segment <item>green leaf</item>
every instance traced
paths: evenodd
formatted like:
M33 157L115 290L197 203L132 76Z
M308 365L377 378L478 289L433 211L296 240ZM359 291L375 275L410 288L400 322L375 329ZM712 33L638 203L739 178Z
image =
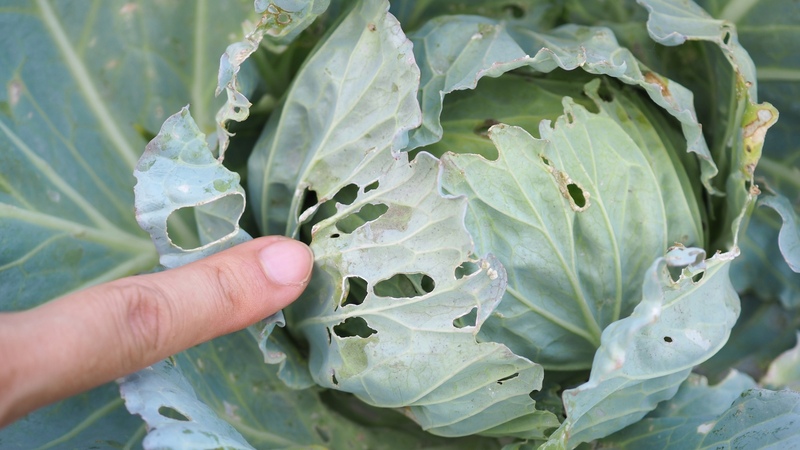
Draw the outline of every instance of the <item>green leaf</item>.
M122 380L121 389L129 407L145 418L151 430L144 442L145 448L175 449L184 448L250 448L269 449L292 448L331 448L376 449L407 448L475 449L496 448L489 439L445 440L409 427L412 423L398 411L376 411L362 404L351 406L361 408L361 413L373 418L383 414L383 420L368 424L356 422L343 416L346 397L336 398L334 404L323 401L320 390L288 390L278 376L276 366L259 364L259 348L247 332L238 332L194 347L164 362Z
M602 344L595 356L589 381L575 389L566 390L563 395L567 416L560 429L551 436L548 446L573 448L577 444L606 436L640 420L661 401L671 398L693 367L715 354L726 342L740 311L739 298L730 283L728 270L735 253L719 254L703 262L703 250L678 247L653 263L644 280L642 301L629 316L610 325L603 331ZM672 280L667 267L686 266L677 282Z
M256 448L312 447L365 449L414 448L494 448L493 440L476 438L468 440L439 438L423 432L412 422L397 411L372 408L349 396L327 397L322 389L288 390L277 371L277 366L259 364L259 350L252 338L245 333L236 333L193 348L176 356L176 363L191 383L199 398L219 416L231 424ZM347 408L357 408L358 415L353 415Z
M156 262L156 251L134 221L132 169L147 140L155 134L166 115L191 101L205 131L214 130L212 107L217 58L228 43L228 32L237 29L247 9L247 5L202 1L190 6L159 2L66 4L42 0L34 2L6 2L0 10L4 52L0 72L0 149L0 247L0 281L4 294L0 310L24 309L83 287L152 269ZM190 240L196 234L184 219L175 223L176 231Z
M639 422L598 442L598 448L615 448L682 449L699 448L699 442L708 432L709 426L737 400L744 391L757 387L755 382L746 375L733 371L716 385L710 387L705 377L692 374L682 384L673 398L662 403Z
M739 394L741 388L753 382L733 375L715 387L707 387L701 377L700 383L689 381L683 384L674 401L663 403L663 414L647 418L621 432L600 441L596 448L633 449L645 448L652 449L671 449L768 448L794 448L800 438L800 432L796 426L800 413L800 394L793 391L772 391L761 389L749 389ZM725 399L735 399L722 413L715 413L719 406L727 405Z
M676 224L693 215L689 202L668 201L676 192L661 191L680 181L658 168L658 177L643 151L607 113L594 114L566 99L564 103L565 114L552 125L547 121L540 126L541 139L535 139L519 128L496 125L488 132L500 154L496 162L472 155L448 154L444 156L443 188L449 193L466 196L470 204L466 225L473 235L478 253L494 251L509 273L509 284L504 300L481 332L480 339L505 343L515 352L549 368L560 370L586 369L590 366L603 329L609 324L629 314L641 299L640 281L653 260L663 254L671 243L688 232L695 243L699 239L695 231Z
M249 162L249 191L252 196L255 214L263 233L295 235L307 189L315 191L320 203L331 198L346 184L345 179L366 156L389 148L398 149L404 146L408 130L419 124L419 108L416 102L418 72L409 43L395 18L387 14L388 2L363 1L357 4L305 63L303 69L298 73L281 109L272 115L261 140L254 150Z
M424 152L409 164L406 153L394 155L385 150L369 160L374 168L357 172L357 178L366 180L351 204L338 204L336 214L314 225L312 245L320 271L315 276L316 282L332 289L310 289L287 313L292 330L301 332L310 344L310 368L316 382L322 386L351 392L369 404L385 407L403 407L427 432L447 436L478 434L540 438L558 423L553 414L535 410L528 393L541 387L542 367L510 352L505 346L494 343L476 343L475 336L500 301L506 280L502 266L492 256L476 261L470 258L471 240L463 225L465 200L441 197L438 190L438 163ZM423 274L431 280L429 288L394 297L378 290L383 282L404 274L412 282ZM336 227L341 220L370 204L386 206L383 214L348 233ZM362 298L349 296L355 280L367 284ZM472 263L478 271L458 277L461 264Z
M120 398L116 383L110 383L30 413L0 431L0 447L7 450L15 450L75 448L109 449L134 448L140 444L145 432L145 426L140 419L129 414Z
M0 9L0 41L3 47L0 58L0 264L1 311L27 309L63 294L117 278L151 270L157 265L157 253L148 236L137 226L134 214L132 170L145 145L169 113L191 102L204 130L214 131L213 109L218 106L213 97L217 59L251 7L250 2L226 2L198 1L187 5L152 1L63 3L43 0L4 2ZM51 441L58 447L133 446L142 437L141 422L123 409L113 386L107 386L40 410L0 432L4 445L12 435L18 448L33 448ZM190 242L197 239L192 220L174 220L174 234Z
M143 443L145 448L210 448L253 449L231 425L221 419L209 407L199 400L191 386L176 367L168 361L163 361L148 368L122 378L119 382L121 394L129 411L142 417L148 425L149 432Z
M199 129L189 112L188 107L184 107L181 111L169 117L164 123L158 134L147 146L136 167L134 174L138 181L134 189L135 194L136 218L142 228L149 233L159 253L161 264L168 268L178 267L251 239L249 235L240 228L238 223L245 206L244 190L239 184L239 175L225 168L220 159L214 158L204 135ZM193 209L202 246L194 248L183 248L171 239L168 223L171 216L186 208Z
M627 84L641 87L653 102L679 121L687 143L687 150L699 157L702 173L702 182L710 192L717 192L710 181L718 171L711 157L692 103L692 93L680 85L657 74L636 60L630 51L620 46L608 28L566 25L545 32L504 22L473 16L446 16L432 20L412 36L416 57L420 64L421 76L420 102L423 113L423 125L412 133L409 145L411 149L437 142L443 136L439 120L444 96L456 90L474 88L481 77L496 77L508 71L522 67L541 73L549 73L556 69L573 70L580 68L591 74L614 77Z

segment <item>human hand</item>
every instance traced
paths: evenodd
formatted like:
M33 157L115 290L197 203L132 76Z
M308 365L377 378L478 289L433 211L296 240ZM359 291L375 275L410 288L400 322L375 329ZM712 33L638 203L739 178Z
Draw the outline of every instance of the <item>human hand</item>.
M0 427L42 406L73 395L143 368L180 351L208 340L246 327L278 311L296 299L304 289L310 277L313 257L309 249L302 243L283 237L266 237L250 241L186 266L158 273L129 277L79 291L27 311L0 314Z

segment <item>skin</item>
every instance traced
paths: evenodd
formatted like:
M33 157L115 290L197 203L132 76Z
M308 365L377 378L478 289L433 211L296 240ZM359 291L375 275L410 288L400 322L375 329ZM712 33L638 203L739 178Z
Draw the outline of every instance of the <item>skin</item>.
M143 368L180 351L216 337L242 329L278 311L297 299L310 279L313 256L305 244L282 237L263 237L240 245L191 264L159 273L135 276L92 287L57 299L27 311L0 314L0 428L38 408L92 388Z

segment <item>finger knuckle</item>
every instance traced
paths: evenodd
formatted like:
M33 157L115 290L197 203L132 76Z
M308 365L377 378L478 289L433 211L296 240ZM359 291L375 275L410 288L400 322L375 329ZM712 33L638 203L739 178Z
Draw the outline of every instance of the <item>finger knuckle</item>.
M245 302L249 294L250 289L248 285L247 278L240 269L228 264L217 264L219 265L210 266L208 276L217 291L214 296L217 300L216 307L223 313L229 314Z
M122 344L122 356L134 361L141 361L149 359L149 355L157 355L166 344L167 334L173 319L170 304L156 287L142 284L131 283L118 286L113 294L122 300L125 306L122 311L118 326L119 339Z

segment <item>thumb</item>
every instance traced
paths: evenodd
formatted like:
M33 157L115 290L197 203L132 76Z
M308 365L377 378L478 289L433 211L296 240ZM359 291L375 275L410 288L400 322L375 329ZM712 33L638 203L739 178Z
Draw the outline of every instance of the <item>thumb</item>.
M0 374L0 385L5 385L10 405L0 405L0 422L4 422L2 409L8 409L6 419L88 389L150 365L170 355L218 336L241 329L280 310L299 296L310 278L313 259L310 249L302 243L283 237L266 237L253 240L188 265L158 273L129 277L74 293L28 311L0 315L0 341L7 343L0 351L2 360L14 363Z

